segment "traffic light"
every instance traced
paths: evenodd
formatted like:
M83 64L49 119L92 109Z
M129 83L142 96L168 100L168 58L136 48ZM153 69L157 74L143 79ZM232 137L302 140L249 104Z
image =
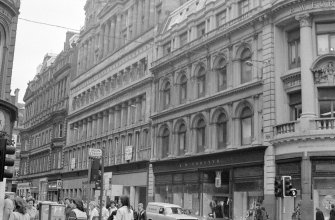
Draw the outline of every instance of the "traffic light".
M282 177L284 186L283 185L284 197L295 197L297 195L297 191L294 187L293 189L292 180L291 176L284 176Z
M0 141L0 182L4 181L3 180L3 178L12 178L14 173L9 170L5 168L7 167L14 166L14 159L12 158L8 158L7 155L14 155L15 153L15 147L8 144L7 139L1 138Z
M101 179L101 168L100 159L93 159L92 162L91 171L90 182L94 182L95 184L95 189L100 189Z
M283 183L282 179L278 178L276 178L275 181L275 197L282 197L283 195Z

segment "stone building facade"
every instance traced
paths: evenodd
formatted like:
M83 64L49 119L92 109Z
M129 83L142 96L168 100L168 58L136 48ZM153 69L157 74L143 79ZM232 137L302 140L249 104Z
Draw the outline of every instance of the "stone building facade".
M89 192L87 184L87 172L89 165L88 148L100 148L104 150L105 187L107 200L117 200L123 194L129 195L133 206L139 202L147 204L147 185L150 180L148 176L151 147L151 133L149 116L151 112L152 83L152 76L149 71L149 65L152 61L152 55L155 33L170 11L180 6L181 1L132 0L126 1L105 1L88 0L85 6L86 17L85 26L81 31L79 40L78 71L71 83L69 103L67 146L64 150L64 182L63 187L64 195L70 197L91 198L95 195L93 191Z
M152 122L152 183L149 187L150 196L156 201L175 203L182 206L193 214L204 216L214 211L213 204L219 204L222 216L234 219L242 219L253 214L258 202L265 207L270 219L314 219L316 207L324 212L325 216L329 216L330 204L335 203L333 194L334 136L334 79L335 24L334 15L335 3L331 1L270 1L264 0L214 1L191 0L173 12L165 22L155 41L155 58L150 69L153 73ZM298 189L298 196L281 199L274 196L274 178L286 175L293 177L293 187Z
M18 187L22 192L31 194L35 199L57 201L61 195L58 189L57 180L61 180L61 175L63 167L63 149L66 143L66 119L69 103L68 99L70 80L71 74L76 71L77 52L75 47L71 46L71 39L75 38L75 33L71 32L67 32L63 51L59 54L49 54L45 55L43 62L38 68L37 73L33 80L28 83L28 87L24 95L25 107L25 116L24 127L21 132L21 150L20 175Z

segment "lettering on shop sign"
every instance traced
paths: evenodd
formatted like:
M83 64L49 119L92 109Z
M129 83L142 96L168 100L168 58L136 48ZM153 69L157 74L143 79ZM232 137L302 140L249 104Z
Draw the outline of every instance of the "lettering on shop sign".
M180 163L179 166L180 168L184 168L197 166L201 166L216 165L220 164L220 159L212 159L210 160L205 160L201 161L189 162Z
M318 1L315 1L303 3L299 4L294 7L293 6L290 10L291 15L293 13L300 12L308 10L322 8L335 7L335 0L322 0Z

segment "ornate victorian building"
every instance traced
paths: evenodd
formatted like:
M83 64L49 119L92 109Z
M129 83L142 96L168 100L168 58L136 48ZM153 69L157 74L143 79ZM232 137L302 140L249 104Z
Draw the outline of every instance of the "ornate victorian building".
M149 117L151 112L152 82L152 76L148 70L151 62L155 33L169 12L178 7L182 1L133 0L125 1L104 1L88 0L85 7L86 14L85 27L80 31L78 69L76 76L71 83L67 146L64 152L64 167L65 177L63 185L65 196L87 198L87 186L88 148L99 148L104 149L105 173L105 186L107 199L117 200L123 194L129 195L133 206L139 202L146 204L147 198L147 185L152 180L148 177L151 146L151 134Z
M150 70L153 72L152 129L153 145L152 149L153 183L148 189L155 201L168 202L178 204L197 215L206 216L216 208L212 204L219 204L222 216L234 219L243 219L255 210L257 202L265 207L271 219L313 219L315 208L319 208L329 217L330 204L334 203L334 131L334 107L335 87L334 83L335 45L335 3L331 1L299 1L241 0L237 1L201 0L191 0L170 14L157 36L155 48L155 59ZM281 199L274 197L274 178L286 175L293 177L293 187L298 189L298 196Z
M67 32L64 49L59 55L47 54L44 58L43 62L38 68L37 73L33 80L28 83L28 87L24 95L25 107L25 116L24 127L21 133L21 151L20 174L20 183L18 185L19 190L25 193L29 193L35 198L39 200L45 200L58 201L60 195L58 189L57 180L60 180L63 167L63 149L65 145L66 137L66 117L68 113L68 99L70 80L71 76L76 70L77 52L72 42L75 38L75 33L71 32Z

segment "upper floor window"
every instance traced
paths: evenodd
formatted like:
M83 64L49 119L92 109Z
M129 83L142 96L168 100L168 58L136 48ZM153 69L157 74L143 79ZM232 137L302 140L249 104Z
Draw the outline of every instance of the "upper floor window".
M179 97L180 99L180 103L185 103L187 98L187 77L183 74L180 78L180 93Z
M289 68L291 69L293 68L300 67L300 29L299 29L292 31L288 32L288 48Z
M289 98L290 116L290 121L294 121L300 118L302 112L301 95L301 91L300 91L298 92L297 92L289 94Z
M164 158L168 157L169 151L169 141L170 133L168 129L169 128L164 128L161 138L162 140L162 147L161 158Z
M198 96L199 98L205 96L206 80L206 72L204 67L202 66L201 66L198 71L197 76L197 88Z
M181 124L179 127L178 134L178 155L184 155L186 150L186 128L185 124Z
M242 111L240 118L241 118L241 140L242 145L251 144L252 138L252 118L253 114L250 108L249 107L245 107Z
M206 31L205 22L203 22L197 26L197 37L199 38L203 36L204 34L205 36Z
M251 61L251 56L252 58L251 51L248 49L244 49L242 53L241 54L241 83L244 84L242 83L250 82L252 79L252 66L248 64L248 61Z
M224 90L227 89L227 68L225 59L221 58L218 62L215 68L217 76L217 81L218 91Z
M163 55L167 55L168 54L171 52L171 42L169 42L163 45Z
M58 135L58 137L61 137L59 138L63 137L63 124L61 123L60 122L59 127L58 132L59 130Z
M162 97L163 95L162 99L163 97L163 108L165 109L169 107L171 98L171 89L170 82L166 82L163 87L163 92Z
M199 119L198 123L197 121L196 129L197 147L197 152L203 152L205 151L206 135L206 125L204 119Z
M187 43L187 32L182 33L179 37L180 43L180 47L181 47Z
M335 24L334 22L332 23L322 23L316 24L317 38L318 55L321 55L329 53L335 53Z
M241 15L248 12L249 10L249 0L241 0L240 2L239 0L238 7L239 15Z
M227 120L228 122L226 115L223 113L221 113L218 118L217 121L217 139L218 149L224 149L226 147L227 143Z
M226 10L225 10L221 12L216 15L216 26L218 27L226 23Z
M335 87L330 87L328 88L319 88L318 92L319 106L319 110L320 118L334 118L335 116Z

